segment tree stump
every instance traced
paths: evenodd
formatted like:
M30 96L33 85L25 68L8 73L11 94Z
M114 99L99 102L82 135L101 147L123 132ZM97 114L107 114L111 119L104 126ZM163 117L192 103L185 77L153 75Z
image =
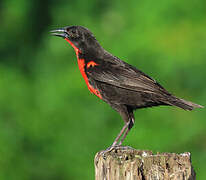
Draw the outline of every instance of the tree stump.
M191 160L190 153L188 152L180 154L170 153L158 153L154 155L151 151L143 150L138 150L128 147L118 146L110 151L106 152L101 151L96 154L94 162L95 166L95 176L96 180L195 180L195 173L193 168L191 164Z

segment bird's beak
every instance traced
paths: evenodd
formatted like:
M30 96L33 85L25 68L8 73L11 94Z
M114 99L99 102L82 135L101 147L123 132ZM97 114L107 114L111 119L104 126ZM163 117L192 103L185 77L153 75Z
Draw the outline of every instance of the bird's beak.
M51 35L60 37L65 38L69 37L68 36L67 31L63 28L59 28L61 29L58 29L50 31Z

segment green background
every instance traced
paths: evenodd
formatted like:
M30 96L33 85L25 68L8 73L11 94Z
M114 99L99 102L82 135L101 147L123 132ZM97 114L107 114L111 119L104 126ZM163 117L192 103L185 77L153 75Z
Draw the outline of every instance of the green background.
M0 180L65 180L94 179L93 159L96 152L106 148L111 144L123 125L123 122L118 114L107 105L89 92L78 68L74 51L67 42L60 38L50 36L49 31L61 27L69 25L80 25L88 27L94 34L104 48L121 59L135 66L155 79L171 92L178 96L206 106L206 0L147 0L143 1L95 0L88 1L82 0L68 1L14 0L0 1ZM187 151L191 152L193 165L197 174L197 179L206 179L206 128L205 109L197 109L190 113L174 107L157 107L135 111L136 124L123 144L139 149L147 149L156 152L172 152L179 153Z

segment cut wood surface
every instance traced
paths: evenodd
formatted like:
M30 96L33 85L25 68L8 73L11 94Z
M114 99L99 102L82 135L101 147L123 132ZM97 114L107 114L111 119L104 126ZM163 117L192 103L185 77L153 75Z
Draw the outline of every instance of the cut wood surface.
M154 154L150 151L144 150L137 150L130 147L118 146L110 151L106 152L101 151L96 154L94 162L95 166L95 176L96 180L195 180L195 173L191 164L191 160L190 153L186 152L181 154L169 153L160 153Z

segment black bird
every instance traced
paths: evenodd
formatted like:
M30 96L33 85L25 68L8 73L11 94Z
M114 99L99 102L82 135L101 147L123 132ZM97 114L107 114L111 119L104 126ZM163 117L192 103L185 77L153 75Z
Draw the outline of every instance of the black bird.
M69 26L51 31L52 35L58 36L64 38L74 49L76 53L78 65L81 73L88 87L89 91L107 103L120 114L125 124L111 146L121 145L123 141L134 124L135 119L134 116L133 111L137 109L163 105L172 106L176 106L185 110L191 111L195 108L203 108L203 106L196 104L174 96L153 79L133 66L119 59L118 57L114 56L101 47L101 46L92 33L87 28L80 26Z

